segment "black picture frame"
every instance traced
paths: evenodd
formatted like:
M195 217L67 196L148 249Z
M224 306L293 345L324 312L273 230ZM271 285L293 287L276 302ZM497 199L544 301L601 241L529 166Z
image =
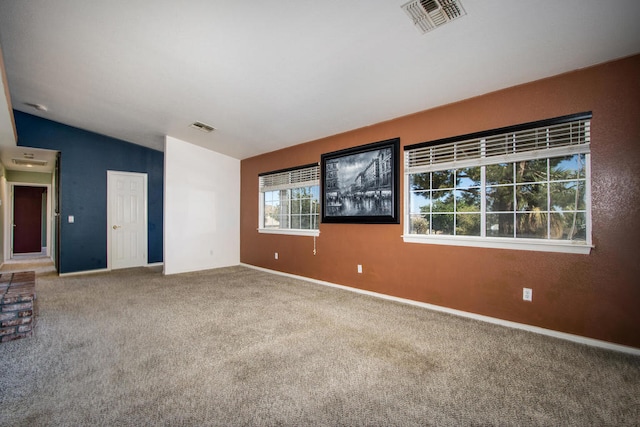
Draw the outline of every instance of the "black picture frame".
M321 201L322 223L358 223L381 224L399 224L399 154L400 138L394 138L321 155Z

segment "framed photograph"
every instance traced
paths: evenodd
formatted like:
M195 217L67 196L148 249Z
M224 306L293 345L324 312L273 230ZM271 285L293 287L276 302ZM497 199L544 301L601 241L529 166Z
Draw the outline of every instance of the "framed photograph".
M399 223L398 193L399 189L399 138L396 138L321 155L321 175L322 193L321 210L323 223Z

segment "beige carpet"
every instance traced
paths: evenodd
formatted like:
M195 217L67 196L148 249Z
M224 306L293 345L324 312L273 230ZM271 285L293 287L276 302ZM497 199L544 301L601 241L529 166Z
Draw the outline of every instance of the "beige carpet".
M640 358L435 312L240 267L163 277L158 269L121 270L107 274L65 277L39 275L37 287L40 314L34 337L0 344L0 426L81 425L136 426L147 425L284 426L441 426L478 425L607 426L638 425L640 418Z

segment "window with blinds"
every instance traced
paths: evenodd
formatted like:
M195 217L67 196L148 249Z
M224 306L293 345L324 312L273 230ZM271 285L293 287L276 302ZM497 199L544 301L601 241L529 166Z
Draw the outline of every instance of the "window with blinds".
M513 248L522 249L588 253L591 246L590 167L591 112L563 117L405 147L405 241Z
M300 187L317 185L319 181L319 166L315 164L287 170L267 173L259 175L259 181L260 191L268 191Z
M260 215L259 232L266 232L288 234L317 235L319 220L319 164L312 164L289 169L259 174Z

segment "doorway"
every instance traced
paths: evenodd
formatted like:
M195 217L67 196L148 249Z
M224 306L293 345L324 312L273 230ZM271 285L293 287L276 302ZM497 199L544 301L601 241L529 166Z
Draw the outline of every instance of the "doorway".
M47 226L49 191L48 186L17 185L13 185L13 209L11 258L22 257L27 257L48 256L48 241L49 231Z
M5 167L3 175L0 180L0 225L3 231L0 246L0 272L10 271L39 270L56 271L53 257L58 255L55 249L58 234L54 222L55 215L53 209L58 200L59 174L54 174L54 168L59 169L59 153L55 151L25 147L0 147L0 161Z
M19 182L8 182L7 188L8 198L7 203L4 209L5 226L4 249L4 261L0 268L1 274L23 271L34 271L38 274L46 274L57 271L51 257L51 245L53 229L51 225L51 200L53 196L50 184Z

